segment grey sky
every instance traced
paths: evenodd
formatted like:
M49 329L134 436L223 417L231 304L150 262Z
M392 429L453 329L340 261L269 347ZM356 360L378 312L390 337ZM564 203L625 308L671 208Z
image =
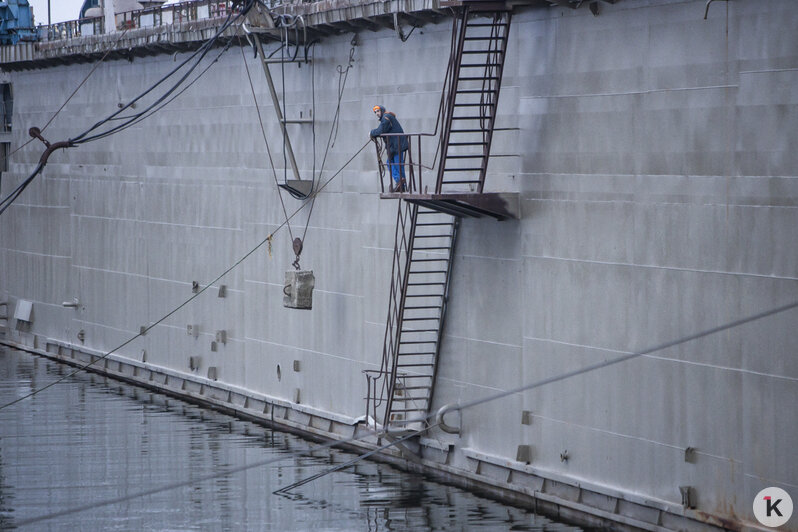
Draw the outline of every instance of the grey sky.
M52 22L58 22L68 20L74 20L78 18L79 12L82 5L82 0L50 0ZM47 24L48 4L48 0L28 0L33 9L36 24Z
M53 23L77 19L84 0L50 0L51 20ZM28 0L33 9L36 24L47 24L48 16L48 0ZM175 3L171 1L167 3Z

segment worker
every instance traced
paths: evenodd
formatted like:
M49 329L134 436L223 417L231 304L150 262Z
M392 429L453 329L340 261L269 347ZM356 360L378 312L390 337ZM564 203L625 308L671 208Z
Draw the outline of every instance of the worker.
M409 144L407 136L402 135L400 136L389 136L385 137L388 157L387 163L395 186L391 190L392 192L397 191L403 192L407 190L404 165L405 153L409 149ZM370 137L374 138L384 134L403 133L403 130L394 113L386 111L384 107L380 105L374 105L373 110L374 114L380 122L379 126L370 132Z

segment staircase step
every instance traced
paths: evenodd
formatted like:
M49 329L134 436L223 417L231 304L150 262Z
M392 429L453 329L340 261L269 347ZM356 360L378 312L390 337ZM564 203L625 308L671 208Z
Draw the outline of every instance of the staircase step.
M420 250L448 250L451 248L447 246L426 246L424 247L415 247L414 246L413 251Z
M487 145L487 142L483 141L480 141L476 142L451 142L447 145L452 146L468 146Z
M463 50L462 54L467 54L471 55L476 54L497 53L497 50L486 49L484 50Z
M401 329L400 333L408 333L419 332L417 333L426 332L434 332L436 333L440 331L437 329Z
M474 94L491 93L498 92L498 90L494 89L462 89L456 91L455 90L456 94Z
M456 103L455 102L454 107L487 107L495 105L491 102L492 103Z
M464 172L477 171L481 171L482 169L481 167L478 167L474 168L444 168L443 172Z
M437 305L421 305L419 306L405 306L405 310L428 309L438 309L441 307Z
M416 283L408 283L408 286L441 286L447 284L444 282L420 282Z
M467 21L466 26L467 28L472 27L505 27L509 25L508 23L468 23Z
M419 408L411 409L395 409L391 408L391 413L398 412L426 412L426 409Z
M435 352L431 352L411 353L403 353L399 352L401 353L397 353L397 356L408 356L419 355L432 356L436 354Z
M409 345L428 344L436 344L438 340L431 340L425 341L415 340L413 341L401 341L400 340L399 345Z
M464 41L503 41L508 39L505 35L497 36L473 37L464 37ZM494 50L497 51L499 50Z
M411 271L408 273L413 274L444 274L449 272L446 270L432 270L430 271Z
M444 258L426 258L414 259L416 258L411 259L411 263L414 262L439 262L443 261L448 262L450 258L446 257Z
M430 235L417 235L419 234L415 235L415 238L451 238L451 234Z
M442 222L440 223L417 223L416 226L452 226L455 224L451 222Z
M472 68L493 67L498 67L502 65L501 63L464 63L459 66L462 68Z
M399 378L406 379L415 378L413 379L420 378L430 378L433 376L431 375L400 375Z
M437 297L444 297L440 294L433 295L425 294L406 294L405 297L415 297L413 298L421 297L428 298Z
M500 77L496 76L489 76L479 77L471 76L467 76L465 77L457 77L458 81L481 81L496 80L500 80Z
M428 396L416 397L406 397L398 396L393 398L393 402L401 402L424 401L428 401L429 397ZM392 409L392 411L397 411L393 409Z
M431 363L410 363L408 364L397 364L397 367L432 367L435 365Z
M487 117L479 116L462 116L458 117L452 117L451 120L483 120Z
M472 184L480 183L480 181L478 180L446 180L442 182L444 183L442 184Z
M405 386L407 387L403 387L402 390L406 390L425 389L431 389L431 386Z
M478 128L474 129L450 129L450 134L453 133L486 133L490 130L486 129L481 129Z
M404 316L403 321L439 321L440 317L405 317Z
M479 155L448 155L444 158L449 159L480 159L486 157L484 156L486 155L483 154Z

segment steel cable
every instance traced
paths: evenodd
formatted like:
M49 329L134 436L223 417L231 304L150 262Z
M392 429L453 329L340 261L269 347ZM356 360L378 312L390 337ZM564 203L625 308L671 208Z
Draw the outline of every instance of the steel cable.
M353 67L354 59L355 45L353 41L350 51L348 63L346 69L341 65L336 66L339 74L338 87L338 99L332 125L318 174L320 181L324 169L329 151L334 145L337 135L342 100L346 83L350 69ZM310 205L304 230L301 239L304 245L305 239L315 203L315 196ZM313 179L313 183L315 187L316 176L314 174ZM314 133L314 150L315 148L315 131ZM314 85L314 99L315 97L315 83ZM315 125L315 115L314 118L314 127Z
M241 47L242 57L257 114L260 127L266 148L269 161L271 166L274 179L281 205L285 218L291 240L295 239L289 222L288 224L288 215L275 167L271 153L260 110L250 72L243 48ZM256 35L254 38L259 39Z
M449 411L463 410L548 384L563 380L671 347L733 328L798 307L798 300L789 304L778 307L668 342L663 343L607 361L591 365L486 397L450 407ZM362 440L362 437L352 437L345 440L331 441L306 450L292 452L283 456L233 468L198 478L179 482L125 496L94 503L20 521L15 525L22 526L72 514L151 495L199 483L270 464L289 458ZM430 430L442 423L439 421L433 425L409 432L395 440L364 453L345 463L338 465L277 490L272 494L283 494L290 490L332 473L346 468L386 449ZM432 414L426 417L407 421L406 423L426 421L436 414ZM372 435L380 437L389 434L385 429Z
M582 368L557 375L471 401L461 404L457 403L449 406L448 411L459 411L556 382L562 381L569 378L614 365L695 340L699 339L761 319L793 309L798 307L798 300L794 302L774 308L708 329L673 340L652 346L635 352L631 352L616 358L586 366ZM404 424L427 421L437 414L431 414L424 417L402 421L396 424Z
M94 65L90 71L67 98L41 129L43 133L77 93L82 86L83 86L121 40L123 36L127 33L128 29L125 29L117 39L105 53ZM10 153L3 156L3 160L8 160L11 156L19 151L35 140L34 138L31 138ZM0 162L0 166L2 166L4 162Z
M254 5L256 0L249 0L242 10L234 16L232 10L224 22L213 36L203 43L201 47L194 52L151 86L143 91L125 105L107 117L99 121L69 141L75 144L82 144L103 138L127 128L141 120L145 114L162 103L168 97L184 82L210 50L222 34L231 26L241 18L245 16ZM151 104L141 112L135 114L126 122L91 136L88 135L98 129L124 112L175 74L197 57L199 57L178 80Z
M701 338L727 330L798 307L798 300L791 303L765 311L718 326L674 340L655 345L623 356L544 379L502 392L461 404L447 405L437 412L420 418L411 419L396 423L397 426L412 423L426 423L445 408L447 412L460 411L546 385L600 369ZM421 430L414 430L391 443L385 446L369 451L346 463L339 465L275 491L274 494L281 494L331 473L343 469L375 454L385 448L408 439L443 424L442 413L436 423ZM381 433L389 434L387 426Z
M0 411L37 394L107 358L112 354L128 345L176 313L202 294L243 262L274 237L291 219L299 213L310 200L318 194L350 164L369 144L369 140L332 176L284 221L270 234L209 283L203 287L186 300L150 325L145 327L141 331L111 350L58 379L15 400L0 406Z
M163 103L190 75L197 67L221 34L240 18L246 15L256 2L256 0L249 0L246 6L234 17L230 14L217 32L196 51L180 64L153 85L141 93L129 103L77 136L70 139L65 143L67 148L103 138L119 132L152 115L147 113L156 107L160 110L182 93L185 89L181 91L173 98ZM116 119L119 115L178 71L199 53L199 58L177 82L147 108L133 116L123 123L108 130L90 137L85 136L108 122ZM42 171L46 165L50 150L49 145L35 170L13 191L0 201L0 216L4 213L30 184ZM45 126L46 128L86 81L84 80L61 107ZM31 139L6 157L28 145L34 139ZM93 73L102 61L102 59L89 74L86 79ZM116 40L117 44L127 30ZM108 54L110 50L103 56L103 60ZM197 79L205 72L203 71ZM190 85L194 83L196 79Z
M297 457L317 451L351 443L357 439L353 437L346 440L337 440L308 449L289 452L281 456L264 460L192 479L177 482L127 495L105 500L26 519L17 521L13 524L18 527L29 525L94 509L114 504L121 503L140 498L154 495L176 489L193 485L279 462L286 459Z

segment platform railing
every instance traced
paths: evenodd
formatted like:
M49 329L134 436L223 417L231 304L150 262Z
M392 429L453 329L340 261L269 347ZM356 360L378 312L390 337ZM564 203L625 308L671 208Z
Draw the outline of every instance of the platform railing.
M432 137L437 135L429 133L386 133L375 139L376 151L379 169L379 176L382 193L389 192L397 192L401 190L394 190L393 181L390 165L387 160L387 150L386 146L388 137L408 137L408 148L403 161L399 166L404 167L406 187L403 192L417 194L426 193L423 178L423 170L434 170L434 160L432 166L425 166L422 161L422 137Z
M395 382L397 355L399 351L399 330L401 326L407 282L409 273L412 245L415 229L415 217L419 207L402 201L398 202L394 249L392 256L391 279L389 290L389 301L386 327L383 342L382 362L379 370L363 370L367 380L366 415L372 417L376 423L381 417L386 425L390 420L385 419L390 411L392 393Z

